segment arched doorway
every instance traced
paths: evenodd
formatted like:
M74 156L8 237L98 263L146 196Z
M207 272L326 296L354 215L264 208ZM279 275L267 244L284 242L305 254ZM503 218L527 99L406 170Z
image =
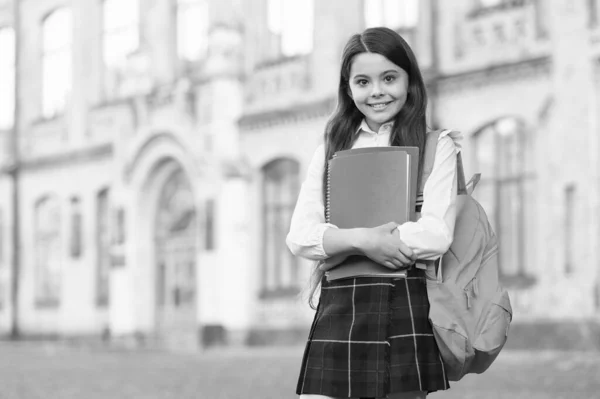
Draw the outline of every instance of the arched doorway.
M169 174L165 180L158 196L154 230L156 277L156 326L158 335L166 346L173 349L194 349L198 347L198 331L196 305L196 293L197 224L193 193L188 179L181 168L177 168Z

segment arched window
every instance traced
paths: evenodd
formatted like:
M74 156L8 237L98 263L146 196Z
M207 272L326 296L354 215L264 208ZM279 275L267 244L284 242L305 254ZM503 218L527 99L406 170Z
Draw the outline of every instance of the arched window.
M395 30L402 28L411 28L417 26L419 15L419 0L365 0L364 5L365 23L366 27L385 26Z
M263 295L297 293L298 282L297 261L287 248L285 242L285 237L289 229L291 218L299 191L299 163L290 159L277 159L264 166L262 170L263 178L263 267Z
M44 117L49 118L61 113L65 110L71 90L72 60L72 17L70 8L61 8L54 11L43 21L42 33L42 112Z
M0 88L0 130L12 128L13 124L14 113L15 79L15 40L14 29L7 27L2 27L0 30L0 54L3 54L0 58Z
M209 11L208 1L204 0L177 0L176 24L177 28L177 52L180 59L188 61L193 61L201 59L205 57L208 47Z
M123 77L127 62L127 57L137 50L140 42L139 25L139 0L104 0L102 17L103 33L103 57L105 69L105 95L110 98L116 96L120 81Z
M482 179L474 193L474 197L480 202L486 211L498 238L501 276L507 282L523 283L526 279L528 272L526 265L530 223L526 223L526 208L528 201L527 195L530 176L526 171L526 139L523 123L514 118L502 118L493 123L486 126L474 134L477 170L482 173Z
M111 242L110 235L109 189L105 188L98 192L96 198L96 246L97 250L96 269L96 304L99 306L107 306L109 299L109 275L111 258L110 253Z
M277 45L278 54L275 56L281 56L288 57L296 55L307 54L311 52L313 48L314 14L314 0L268 0L267 5L267 13L268 28Z
M35 207L35 226L34 230L35 256L35 293L36 303L40 306L58 306L60 301L61 283L61 274L62 258L60 228L61 224L60 209L60 204L57 199L50 197L46 197L39 201Z

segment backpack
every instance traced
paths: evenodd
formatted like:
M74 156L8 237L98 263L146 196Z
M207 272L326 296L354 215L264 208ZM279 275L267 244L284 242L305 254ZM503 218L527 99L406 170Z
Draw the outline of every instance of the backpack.
M457 178L458 184L457 213L453 241L448 251L437 261L427 262L427 289L430 306L429 318L444 365L447 378L451 381L459 381L466 373L483 373L496 358L506 342L512 317L512 310L508 292L499 285L499 270L497 238L482 207L471 195L480 177L478 173L466 184L460 151L457 155ZM419 191L421 202L424 185L433 168L437 143L441 131L437 130L427 134L422 176L419 183Z

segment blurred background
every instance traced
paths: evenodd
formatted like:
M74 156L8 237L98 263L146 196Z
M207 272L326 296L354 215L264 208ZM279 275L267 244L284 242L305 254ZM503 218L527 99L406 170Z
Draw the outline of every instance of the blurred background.
M598 0L59 0L0 1L0 335L12 339L59 338L95 339L110 343L126 342L194 352L213 347L303 345L313 316L304 291L313 264L293 257L284 244L290 219L311 156L322 138L324 126L335 105L341 50L350 35L371 26L387 26L398 31L416 52L429 92L429 126L462 131L466 178L479 171L484 175L475 193L489 214L500 241L501 277L511 296L515 313L508 348L600 349L600 121L597 110L600 91L600 13Z

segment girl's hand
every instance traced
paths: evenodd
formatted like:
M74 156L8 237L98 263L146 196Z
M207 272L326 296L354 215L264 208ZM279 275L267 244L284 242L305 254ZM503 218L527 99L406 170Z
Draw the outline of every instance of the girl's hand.
M360 247L364 255L376 262L393 270L407 267L415 263L416 257L411 249L405 243L400 240L399 234L396 230L399 224L394 222L391 222L386 224L372 228L364 229L363 232L364 235Z

